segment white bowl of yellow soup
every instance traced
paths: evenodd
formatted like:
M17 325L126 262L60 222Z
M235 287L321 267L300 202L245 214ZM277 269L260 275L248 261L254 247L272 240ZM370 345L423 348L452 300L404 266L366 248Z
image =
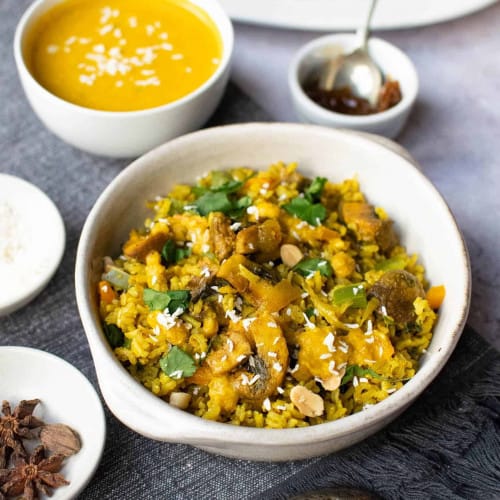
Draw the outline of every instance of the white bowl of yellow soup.
M107 0L38 0L25 12L17 27L14 43L14 53L20 78L30 104L43 123L55 134L68 143L93 154L115 157L136 157L165 141L201 127L213 112L222 97L228 79L233 45L233 29L229 19L216 0Z

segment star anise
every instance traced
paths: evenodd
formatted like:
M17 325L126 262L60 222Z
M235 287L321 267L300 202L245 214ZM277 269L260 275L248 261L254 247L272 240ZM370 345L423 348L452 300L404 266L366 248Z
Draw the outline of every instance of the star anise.
M9 402L3 400L2 407L3 416L0 414L0 447L5 449L3 454L7 457L8 450L14 450L18 455L27 456L22 443L22 439L32 439L38 436L40 428L44 423L32 414L36 406L40 401L38 398L31 400L22 400L12 413ZM0 460L1 462L2 452L0 448Z
M15 454L13 458L14 467L9 469L0 469L0 492L7 497L16 497L22 494L25 500L34 500L39 498L39 494L42 493L48 496L52 496L52 489L69 484L69 483L62 475L58 473L62 467L65 456L58 454L54 454L47 458L45 456L45 451L43 445L39 445L34 451L28 459L22 456Z

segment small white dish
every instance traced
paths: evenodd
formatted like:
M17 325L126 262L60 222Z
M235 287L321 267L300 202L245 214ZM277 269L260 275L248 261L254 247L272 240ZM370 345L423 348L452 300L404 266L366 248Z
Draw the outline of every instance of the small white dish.
M47 423L62 423L68 425L78 433L82 446L78 453L66 459L61 473L71 484L54 489L53 500L67 500L75 498L85 487L94 473L100 461L104 446L106 430L103 407L95 390L83 374L67 362L56 356L37 349L15 346L0 346L0 400L8 400L13 409L23 399L27 400L37 398L41 400L33 414Z
M199 128L205 123L215 109L223 95L229 76L234 37L231 21L217 1L211 0L189 0L206 12L217 26L222 40L223 50L219 66L213 75L204 83L188 95L168 104L144 110L119 112L97 110L75 105L56 96L48 91L36 81L26 65L24 52L30 30L39 18L51 8L63 0L36 0L25 12L18 24L14 40L14 55L19 76L29 102L37 115L50 131L68 143L82 150L98 155L113 157L135 157L173 138Z
M337 128L345 128L377 134L392 138L397 136L405 124L416 99L419 85L417 72L411 60L398 48L382 39L370 38L368 44L368 51L386 77L399 81L402 95L401 101L393 107L385 111L369 115L357 116L334 112L322 107L307 96L303 89L303 85L313 72L328 59L349 53L357 47L358 39L355 34L335 34L321 37L313 40L301 48L295 55L290 63L288 75L288 83L294 108L298 118L305 123L312 123Z
M2 284L0 288L0 316L11 313L30 302L44 289L59 266L65 247L65 230L62 218L55 204L36 186L20 178L5 174L0 174L0 280Z

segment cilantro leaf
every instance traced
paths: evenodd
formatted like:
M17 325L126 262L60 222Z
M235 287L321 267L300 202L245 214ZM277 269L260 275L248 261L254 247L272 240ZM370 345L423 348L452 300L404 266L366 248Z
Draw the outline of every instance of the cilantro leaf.
M325 184L327 181L327 179L323 177L316 177L312 182L310 186L304 191L305 196L308 200L312 202L318 200L320 196Z
M226 193L222 192L207 192L195 201L194 204L202 216L206 216L211 212L220 212L225 213L229 211L233 208L233 204L229 199Z
M174 240L169 239L164 245L162 249L161 254L167 264L175 263L187 257L191 254L191 249L187 248L182 248L176 247Z
M191 355L177 346L173 346L166 355L165 355L160 359L159 364L162 371L171 378L178 380L182 378L188 377L194 374L197 368L195 361Z
M240 198L235 202L233 204L233 209L227 214L233 219L237 219L241 217L243 213L251 204L252 200L249 196L245 196Z
M332 275L333 271L331 265L327 260L319 258L312 258L308 259L303 259L291 269L297 272L303 276L308 277L312 275L317 271L319 271L321 275L328 277Z
M324 206L319 203L313 203L306 198L296 197L291 200L290 203L283 205L284 209L291 214L296 216L314 226L320 225L322 221L326 218L326 210Z
M382 379L383 377L370 368L363 368L358 365L351 365L346 368L345 373L341 381L341 385L344 385L352 381L354 377L363 377L367 375L377 379Z
M366 291L363 283L356 283L358 284L345 285L336 287L333 291L333 295L332 300L335 306L339 306L348 303L351 307L358 308L362 308L366 307L367 303Z
M215 189L220 187L234 179L230 175L227 171L221 170L215 170L211 172L211 184L210 189Z
M113 324L103 323L103 329L108 342L113 349L117 347L121 347L124 345L125 337L122 331L117 325Z
M168 308L169 314L174 314L179 307L183 311L187 309L189 301L191 297L189 290L179 290L162 292L147 288L145 288L143 294L143 300L150 310L164 310Z
M166 262L166 263L170 263L175 262L175 250L176 246L174 241L172 239L168 239L170 240L167 240L163 247L161 251L162 256Z
M242 187L243 183L242 181L238 181L234 179L231 180L219 186L215 187L212 184L211 191L216 192L221 192L229 194L237 191Z

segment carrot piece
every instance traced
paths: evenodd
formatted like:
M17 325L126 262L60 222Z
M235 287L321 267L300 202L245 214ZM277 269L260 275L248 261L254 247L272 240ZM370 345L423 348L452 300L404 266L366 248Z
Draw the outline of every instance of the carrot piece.
M108 282L103 280L104 281L100 281L98 286L99 294L100 298L103 303L108 304L112 302L116 297L116 294L114 290Z
M445 288L443 284L438 286L434 286L429 289L426 295L426 298L430 306L433 310L437 310L441 305L444 299L445 295Z

